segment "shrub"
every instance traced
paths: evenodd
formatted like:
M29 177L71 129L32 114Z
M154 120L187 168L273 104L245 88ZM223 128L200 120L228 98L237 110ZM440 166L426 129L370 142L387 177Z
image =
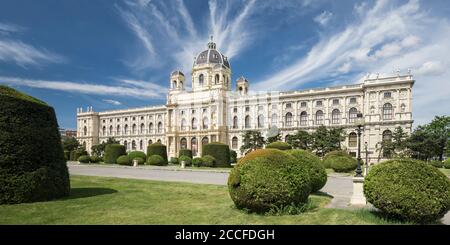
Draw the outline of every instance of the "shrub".
M75 149L74 157L74 161L78 161L79 157L81 156L88 155L87 151L81 148L80 148L76 150Z
M117 163L116 161L119 156L126 155L126 151L125 146L118 144L107 144L105 148L104 162L109 164L113 164Z
M199 167L203 165L203 159L201 157L197 157L192 160L192 165L196 167Z
M212 156L211 155L207 155L203 157L202 156L202 160L203 160L201 165L199 166L209 167L213 167L215 164L216 159Z
M324 187L327 181L327 174L325 169L321 163L320 158L315 155L314 154L304 150L288 150L287 152L293 156L299 161L303 164L307 166L310 172L311 184L311 192L315 192L319 190Z
M357 160L352 157L347 153L344 151L334 151L329 153L324 157L323 162L323 163L325 167L329 166L331 168L336 172L349 172L355 170L357 167Z
M174 165L179 164L179 159L176 157L171 157L169 162L172 164L176 164Z
M93 163L97 163L101 162L102 158L101 160L101 157L95 155L90 157L90 162Z
M445 169L450 169L450 158L448 158L445 162L444 160L444 164L443 164Z
M217 142L213 142L213 143L206 144L202 146L202 157L208 155L212 156L216 159L214 167L229 167L230 165L230 150L228 145L221 143Z
M237 152L233 150L230 150L230 163L236 163L237 161Z
M69 195L70 189L69 175L58 129L58 125L54 109L41 101L5 86L0 86L0 204L10 204L27 202L44 201Z
M132 163L128 155L121 155L123 156L119 156L116 160L116 163L120 165L125 165L132 166Z
M364 193L368 201L376 207L390 216L404 220L420 223L434 221L444 216L450 208L450 181L445 175L435 168L423 162L409 159L397 159L384 162L373 167L366 178L364 184Z
M147 157L145 153L141 151L133 151L128 153L128 157L129 157L131 161L136 158L147 159ZM144 163L140 163L138 164L142 164ZM144 161L145 163L145 160Z
M134 160L137 160L138 161L138 165L142 165L145 164L145 159L144 159L140 157L136 157L132 159L132 164L130 165L134 165Z
M430 161L429 164L434 167L438 168L442 168L444 166L443 162L436 160L432 160L434 161Z
M269 148L283 150L287 150L292 149L292 146L289 144L285 142L277 141L278 142L273 142L267 145L266 148Z
M188 149L181 149L179 152L179 157L184 156L189 156L187 157L191 158L193 157L192 150Z
M69 161L70 159L70 151L64 150L64 157L66 161Z
M160 143L153 143L147 147L147 156L149 157L153 155L158 155L162 157L164 159L165 163L164 165L167 165L168 161L167 154L167 150L166 146Z
M151 155L147 160L147 164L149 165L162 166L167 165L167 161L162 157L159 155Z
M84 155L80 156L77 160L79 161L77 162L84 163L90 163L90 156L86 155Z
M185 162L185 166L191 166L192 164L192 158L191 158L187 156L181 156L179 159L179 161L180 165L183 161Z
M237 207L246 209L256 212L266 212L274 208L279 208L291 205L296 206L306 202L311 190L311 183L309 175L309 169L288 153L277 149L259 149L248 154L239 160L238 164L232 170L228 179L228 187L231 198Z

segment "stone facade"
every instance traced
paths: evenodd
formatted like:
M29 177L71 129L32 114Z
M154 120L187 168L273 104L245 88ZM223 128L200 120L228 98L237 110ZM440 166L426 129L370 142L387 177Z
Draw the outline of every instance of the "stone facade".
M283 140L300 129L311 132L321 125L329 127L343 127L348 137L342 144L350 153L355 154L357 148L354 122L357 112L362 112L366 123L362 138L362 145L367 141L371 162L377 160L376 145L384 138L389 138L396 127L401 127L410 134L412 127L412 89L414 82L411 74L372 78L366 77L360 84L286 92L272 92L250 93L249 82L242 76L236 82L236 91L231 90L231 69L227 57L215 50L215 44L211 41L208 45L208 49L200 53L195 62L192 71L192 91L185 90L185 75L177 70L170 75L170 89L168 93L166 105L100 112L94 112L91 106L85 113L80 107L77 112L77 138L90 151L91 146L106 141L109 137L113 137L130 150L146 150L147 145L158 141L167 145L169 156L177 156L178 151L183 148L193 149L194 154L201 154L201 146L206 143L216 141L226 143L240 154L239 149L242 143L241 134L247 130L260 130L264 136L270 128L277 127L280 131Z

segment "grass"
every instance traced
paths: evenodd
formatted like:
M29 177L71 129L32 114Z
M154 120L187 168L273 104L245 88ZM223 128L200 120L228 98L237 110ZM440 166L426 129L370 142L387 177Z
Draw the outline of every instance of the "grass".
M440 168L438 169L446 175L446 176L450 178L450 169Z
M0 224L393 224L397 223L386 219L369 210L364 209L356 210L328 209L324 207L330 202L331 198L325 195L310 195L311 208L304 213L297 215L260 215L246 212L236 209L228 194L227 187L223 186L165 182L142 180L99 177L71 176L72 194L68 197L52 201L11 205L0 205Z

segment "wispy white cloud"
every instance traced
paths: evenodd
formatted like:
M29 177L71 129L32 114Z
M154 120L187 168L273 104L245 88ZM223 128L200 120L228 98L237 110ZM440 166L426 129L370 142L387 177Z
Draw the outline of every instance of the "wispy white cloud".
M327 11L323 11L323 12L314 18L314 21L318 23L322 26L326 26L329 22L332 19L333 15L332 13Z
M0 83L38 88L85 94L106 96L112 96L131 97L134 99L147 99L164 98L165 94L165 90L145 89L143 88L158 88L160 85L152 85L152 83L148 82L139 81L134 84L131 82L118 82L122 85L113 86L89 83L85 83L68 81L59 81L39 80L14 77L0 77Z
M12 33L21 32L25 30L26 29L22 27L11 23L8 23L0 22L0 34L8 34Z
M122 105L123 104L119 101L110 99L103 99L102 101L106 102L106 103L118 106L118 105Z

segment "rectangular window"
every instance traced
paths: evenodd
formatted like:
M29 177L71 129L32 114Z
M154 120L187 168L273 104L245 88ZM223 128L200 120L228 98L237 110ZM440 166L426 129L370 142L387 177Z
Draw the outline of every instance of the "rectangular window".
M357 102L356 98L350 98L350 103L353 104Z
M332 103L334 105L339 105L339 100L338 99L334 99Z
M316 106L322 106L322 101L317 101L316 104Z
M391 98L392 97L392 93L390 92L385 92L384 94L384 98Z
M301 102L301 107L306 107L307 105L307 103L305 102Z

